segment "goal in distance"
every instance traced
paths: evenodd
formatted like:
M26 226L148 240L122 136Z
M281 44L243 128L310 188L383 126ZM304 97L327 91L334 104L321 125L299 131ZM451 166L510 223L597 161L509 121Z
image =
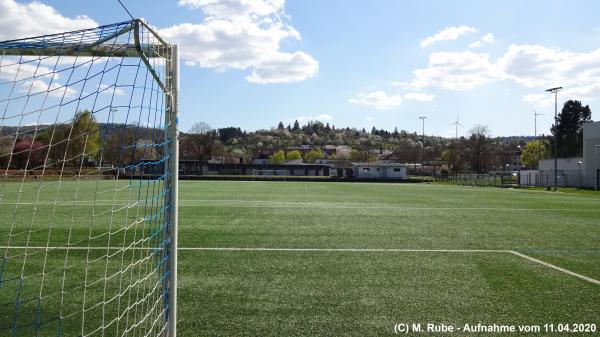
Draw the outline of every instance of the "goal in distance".
M254 181L258 178L266 178L269 180L277 180L286 181L286 177L288 176L287 170L281 169L282 170L274 169L253 169L252 172L252 181Z

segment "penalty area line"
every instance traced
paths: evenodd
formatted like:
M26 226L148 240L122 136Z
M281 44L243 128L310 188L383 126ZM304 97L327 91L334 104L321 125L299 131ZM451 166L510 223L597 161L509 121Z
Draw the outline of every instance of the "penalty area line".
M388 249L366 248L279 248L257 247L178 247L178 251L249 251L298 252L409 252L417 253L421 252L444 253L508 253L557 271L567 274L600 286L600 280L595 279L552 264L513 250L472 249ZM50 250L121 250L125 251L130 250L152 250L157 248L147 247L105 247L97 246L93 247L71 246L51 246L47 247L43 246L0 246L0 249L21 249Z
M600 281L584 275L577 273L544 261L535 258L528 255L523 254L516 251L510 251L510 253L520 257L527 260L531 261L544 266L578 278L597 285L600 285Z

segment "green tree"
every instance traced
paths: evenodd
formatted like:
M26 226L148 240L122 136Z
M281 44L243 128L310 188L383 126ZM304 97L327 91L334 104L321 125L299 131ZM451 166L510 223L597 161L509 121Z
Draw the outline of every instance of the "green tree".
M558 115L558 122L552 126L551 131L554 137L557 137L558 141L558 157L569 157L581 155L583 147L583 134L582 132L583 124L591 122L591 111L588 105L584 107L580 101L574 100L570 100L565 102L561 112Z
M213 144L215 140L215 133L209 124L202 122L198 122L193 124L184 140L185 146L189 151L194 159L201 161L211 158Z
M136 153L135 155L137 160L158 160L159 155L156 147L151 140L147 139L139 138L136 143Z
M349 156L349 160L352 162L372 162L377 160L377 156L371 153L367 150L364 150L352 149Z
M51 144L50 143L51 134L47 131L47 130L39 132L36 136L35 139L35 140L45 145Z
M300 126L298 121L296 119L293 125L292 130L292 131L296 131L300 130Z
M14 141L10 136L6 136L4 137L0 137L0 165L4 167L5 168L9 161L13 149Z
M467 153L472 170L477 173L480 173L487 169L489 163L490 153L490 147L489 130L486 125L478 124L473 127L470 131L471 135L467 141Z
M286 155L286 159L288 160L292 160L301 159L302 157L301 153L297 150L295 150L288 152Z
M316 161L316 159L320 159L325 157L324 153L319 149L315 149L308 151L304 156L304 161L307 163L315 163Z
M286 160L285 153L283 150L278 150L278 151L273 154L274 155L269 156L269 160L268 160L270 164L274 164L277 165Z
M523 149L521 156L521 160L524 166L531 169L537 168L541 159L549 158L550 154L549 147L551 146L547 140L535 140L527 143Z
M76 163L87 160L89 156L95 157L100 147L100 135L98 125L94 116L89 110L84 110L76 113L71 129L68 146L68 157Z
M455 144L453 144L441 153L440 159L448 162L450 170L454 172L455 174L458 170L459 166L459 154Z

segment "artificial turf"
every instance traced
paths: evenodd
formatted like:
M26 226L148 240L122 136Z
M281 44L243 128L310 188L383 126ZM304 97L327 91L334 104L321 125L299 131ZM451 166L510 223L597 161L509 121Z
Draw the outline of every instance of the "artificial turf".
M282 182L181 181L180 185L179 244L181 248L210 248L206 250L181 250L179 262L179 334L183 336L365 336L392 335L394 323L499 324L600 323L600 286L522 258L503 251L514 250L598 280L600 276L600 195L420 184ZM137 181L64 183L48 182L4 183L0 203L0 245L5 245L10 233L11 246L65 245L68 241L94 246L121 246L147 232L123 231L123 227L139 218L147 205L131 204L139 198L159 193L162 187ZM10 275L36 274L43 265L34 257L24 264L22 259L4 260L0 286L0 302L14 304L16 289L25 288L6 281ZM87 266L89 279L115 274L121 266L119 256L111 256L110 264L101 259L107 251L94 251L100 263ZM219 250L213 248L483 250L470 252ZM70 281L82 281L87 258L85 250L70 252ZM14 306L0 306L0 336L13 336ZM87 320L112 320L124 309L111 303L96 314L90 311ZM63 270L64 253L54 252L45 263L50 269ZM76 314L70 322L65 321L63 329L76 331L82 315ZM123 333L123 328L114 323L105 335L109 336ZM76 312L82 300L71 299L69 312ZM51 335L56 322L45 325L41 335ZM130 332L136 336L154 330L149 326ZM90 288L87 301L103 299ZM17 336L27 336L35 327L23 327ZM47 275L48 288L60 280L54 280ZM34 283L30 292L39 291L39 283ZM29 309L23 308L35 316L35 304ZM119 288L117 280L106 287ZM48 223L53 223L52 233L47 230ZM8 254L19 255L15 248ZM51 318L52 308L45 308ZM125 258L136 258L133 252Z

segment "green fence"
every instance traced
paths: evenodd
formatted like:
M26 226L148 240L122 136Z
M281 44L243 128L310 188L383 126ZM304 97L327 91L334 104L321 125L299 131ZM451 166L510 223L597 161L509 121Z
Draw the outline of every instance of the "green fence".
M459 185L473 186L490 187L512 187L518 185L518 174L515 172L495 172L497 173L477 174L460 174L454 177L455 182Z

